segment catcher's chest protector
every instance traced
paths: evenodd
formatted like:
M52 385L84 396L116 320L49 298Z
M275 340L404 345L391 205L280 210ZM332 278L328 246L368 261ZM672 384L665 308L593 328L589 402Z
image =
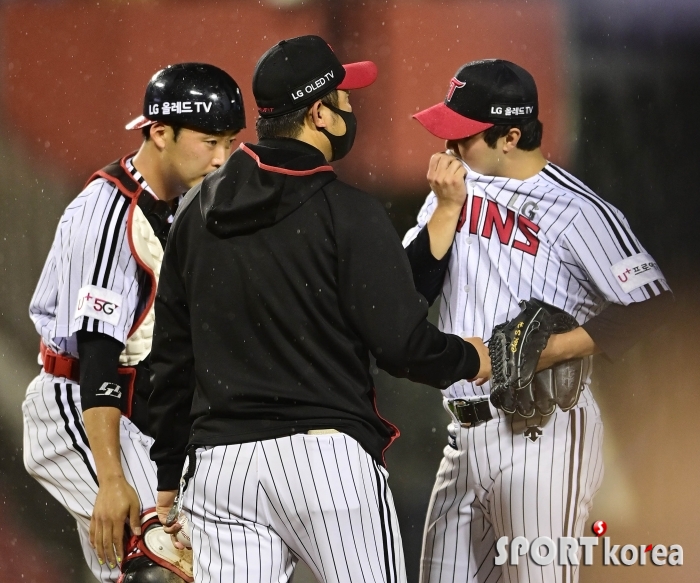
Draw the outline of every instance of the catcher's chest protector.
M156 199L135 180L125 166L125 162L130 155L107 166L90 177L88 183L98 178L103 178L116 186L123 195L131 200L127 221L127 235L130 249L137 263L148 275L148 297L144 308L130 329L125 347L119 360L121 366L134 366L146 358L150 352L154 326L154 303L165 244L170 225L168 218L171 213L167 203Z

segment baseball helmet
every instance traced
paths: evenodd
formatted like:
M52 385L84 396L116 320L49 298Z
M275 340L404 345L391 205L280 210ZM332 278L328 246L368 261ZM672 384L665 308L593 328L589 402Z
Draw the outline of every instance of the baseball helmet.
M131 560L119 580L120 583L184 583L183 579L170 570L159 565L147 557L144 556Z
M140 129L156 122L160 122L170 125L177 125L206 132L217 133L245 128L245 114L243 100L239 86L231 76L221 69L212 65L200 63L181 63L168 66L154 74L147 86L144 99L143 114L126 125L126 130Z

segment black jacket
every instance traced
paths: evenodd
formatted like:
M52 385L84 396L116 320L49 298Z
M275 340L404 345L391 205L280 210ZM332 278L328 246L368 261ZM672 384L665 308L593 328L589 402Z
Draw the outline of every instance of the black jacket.
M151 429L155 439L150 456L158 464L159 489L176 489L188 445L219 445L271 439L315 428L335 428L353 437L379 462L396 429L377 414L369 366L370 352L376 357L377 365L392 374L441 388L477 374L479 361L475 348L456 336L445 334L426 321L428 303L415 290L409 265L398 236L381 205L372 197L337 180L320 151L297 140L285 139L242 145L223 166L187 195L176 216L165 252L156 302L156 325L151 358L154 391L149 402Z

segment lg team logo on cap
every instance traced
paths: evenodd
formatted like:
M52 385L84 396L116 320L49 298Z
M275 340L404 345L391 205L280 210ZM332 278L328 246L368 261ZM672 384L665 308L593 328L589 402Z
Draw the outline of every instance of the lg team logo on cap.
M466 82L461 81L454 77L450 81L450 86L446 97L446 101L450 101L456 89L463 88L466 84Z
M293 100L295 101L304 97L312 94L334 80L334 72L330 70L304 86L297 89L291 95Z
M516 106L496 105L492 105L490 109L490 114L494 116L503 116L507 117L514 116L520 116L531 115L534 111L534 106L531 105L527 106Z

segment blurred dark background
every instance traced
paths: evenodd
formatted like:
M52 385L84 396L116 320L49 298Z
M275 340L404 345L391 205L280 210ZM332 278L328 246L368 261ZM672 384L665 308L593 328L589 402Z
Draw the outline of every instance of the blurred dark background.
M461 64L477 58L504 57L529 68L538 82L547 156L570 170L625 213L633 229L665 273L676 295L676 307L664 328L640 342L620 363L597 360L594 387L604 418L606 476L589 522L604 519L615 544L683 544L683 567L599 567L583 568L580 581L697 581L700 575L699 496L700 473L696 413L700 406L700 355L694 341L700 324L698 293L700 258L700 195L695 175L700 153L700 3L695 0L363 0L230 0L44 1L0 0L0 408L0 574L0 583L88 582L72 520L23 470L21 404L26 385L37 372L37 337L26 310L62 210L92 171L139 145L139 136L121 128L140 111L143 91L151 74L168 63L192 60L211 62L228 70L244 88L250 129L255 119L250 80L255 61L270 46L282 38L311 33L323 35L343 60L373 59L380 67L377 84L352 96L360 127L354 152L337 168L342 178L375 194L384 202L400 236L411 226L428 189L424 178L430 154L443 146L409 118L414 111L442 100L450 77ZM388 454L391 482L401 523L410 583L416 581L425 510L445 440L446 419L438 392L376 373L380 410L403 430ZM254 131L247 129L241 139L254 141ZM308 581L308 574L300 571L297 581Z

